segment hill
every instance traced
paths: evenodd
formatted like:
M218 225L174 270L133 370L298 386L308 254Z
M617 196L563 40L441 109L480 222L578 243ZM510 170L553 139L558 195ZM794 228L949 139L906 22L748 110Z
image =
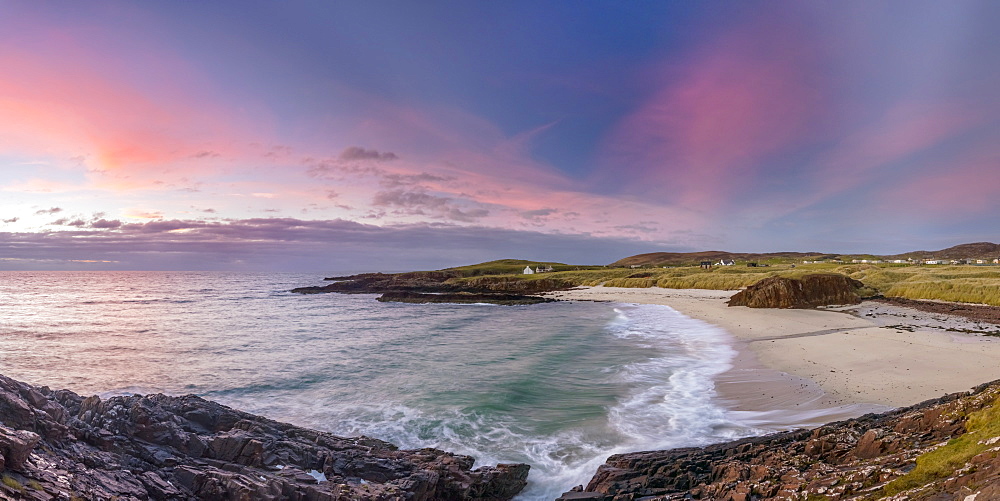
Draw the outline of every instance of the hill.
M915 251L903 254L888 257L896 259L959 259L982 258L995 258L1000 257L1000 244L985 242L978 242L958 245L937 251Z
M915 251L893 255L881 255L867 254L863 255L810 252L743 253L720 251L707 251L683 253L663 252L641 254L623 258L607 266L612 267L647 266L651 267L696 265L703 261L717 262L722 259L731 259L744 262L787 262L801 260L818 260L849 259L859 257L882 259L993 259L1000 257L1000 244L984 242L962 244L936 251Z
M647 266L676 266L697 265L702 261L708 261L717 262L722 259L732 259L740 261L751 261L764 262L776 260L788 260L832 258L836 255L813 252L787 252L765 253L738 253L723 251L703 251L684 253L660 252L641 254L624 258L608 265L612 267Z
M600 266L585 266L571 265L555 262L550 262L532 261L516 259L501 259L477 264L441 269L440 272L450 273L458 277L466 277L488 275L521 274L525 267L529 266L533 268L540 267L550 267L555 271L565 271L603 268Z

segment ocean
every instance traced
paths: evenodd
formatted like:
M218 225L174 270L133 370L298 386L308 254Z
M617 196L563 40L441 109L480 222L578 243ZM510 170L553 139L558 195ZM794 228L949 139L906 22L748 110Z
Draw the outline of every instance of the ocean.
M522 461L532 466L528 485L519 500L549 500L589 479L611 453L709 444L767 432L743 413L729 411L715 394L715 378L730 368L735 354L728 334L715 326L685 316L666 306L583 302L564 302L519 306L378 303L373 295L301 295L288 292L293 287L323 284L318 274L193 272L0 272L0 373L34 384L105 396L129 393L194 394L277 420L348 436L364 434L407 448L434 447L475 457L478 465Z

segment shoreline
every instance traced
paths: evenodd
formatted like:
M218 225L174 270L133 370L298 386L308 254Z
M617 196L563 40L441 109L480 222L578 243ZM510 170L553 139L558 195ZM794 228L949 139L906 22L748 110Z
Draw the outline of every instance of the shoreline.
M614 288L598 286L548 293L544 296L562 300L597 301L666 305L690 317L721 327L732 336L737 354L732 368L717 379L717 396L734 413L763 428L782 429L810 426L914 404L949 393L963 392L985 381L1000 379L1000 338L960 332L970 320L933 314L906 307L866 301L858 305L823 309L757 309L727 306L726 301L735 291L647 288Z

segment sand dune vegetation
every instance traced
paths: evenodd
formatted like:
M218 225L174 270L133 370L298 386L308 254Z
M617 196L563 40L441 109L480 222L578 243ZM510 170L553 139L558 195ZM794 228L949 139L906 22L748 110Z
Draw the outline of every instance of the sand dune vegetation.
M720 266L706 269L696 266L685 266L662 268L634 268L573 267L568 265L557 265L555 272L532 275L509 274L511 279L522 280L559 279L580 286L598 286L637 288L655 287L684 289L734 290L744 288L770 276L799 278L803 275L820 272L842 274L860 281L876 295L914 299L952 301L1000 306L1000 267L968 265L938 266L886 264L854 264L820 263L806 264L774 263L767 267L754 268L738 262L735 266Z

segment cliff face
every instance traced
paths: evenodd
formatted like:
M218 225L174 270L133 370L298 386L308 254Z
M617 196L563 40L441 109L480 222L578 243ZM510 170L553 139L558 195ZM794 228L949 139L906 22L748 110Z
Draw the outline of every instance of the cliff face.
M390 443L366 437L344 438L265 419L193 396L175 397L161 395L83 398L67 390L53 391L0 377L0 499L189 500L199 499L286 500L506 500L524 488L529 466L521 464L489 466L472 470L473 458L432 449L400 450Z
M606 501L703 499L720 501L813 500L850 500L871 499L956 501L1000 499L1000 380L979 387L966 394L956 394L895 411L825 425L817 429L788 432L705 447L613 455L599 469L584 492L569 492L559 499L585 499Z
M862 300L858 292L863 285L861 282L839 274L813 274L804 276L800 279L777 277L768 277L735 294L728 302L729 306L746 306L754 308L809 308L818 306L856 304Z

